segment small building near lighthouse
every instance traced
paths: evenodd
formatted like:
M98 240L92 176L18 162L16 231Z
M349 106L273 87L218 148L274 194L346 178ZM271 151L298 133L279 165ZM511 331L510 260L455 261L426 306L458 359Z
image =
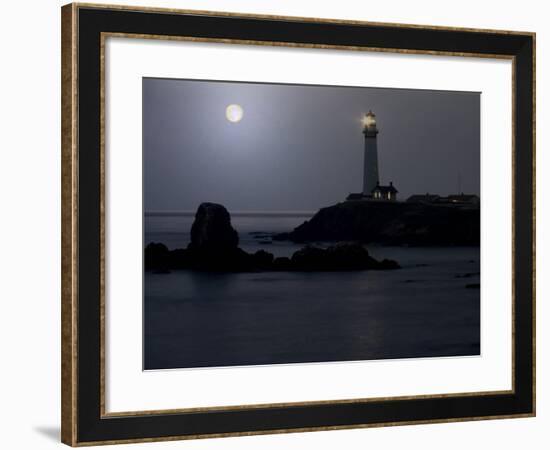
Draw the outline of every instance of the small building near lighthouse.
M363 121L364 149L363 182L363 190L359 193L350 193L346 200L365 200L388 201L396 201L398 192L391 181L389 186L380 185L379 172L377 138L379 132L375 115L371 110L365 115Z
M397 193L398 193L397 189L393 186L393 182L390 181L390 184L387 186L383 186L379 184L372 190L372 198L375 200L380 200L395 201L397 198Z

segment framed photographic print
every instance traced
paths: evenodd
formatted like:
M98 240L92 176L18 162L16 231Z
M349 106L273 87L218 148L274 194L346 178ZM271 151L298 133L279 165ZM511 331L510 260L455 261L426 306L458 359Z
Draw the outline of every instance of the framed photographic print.
M535 416L535 37L534 33L81 4L62 7L62 441L74 446Z

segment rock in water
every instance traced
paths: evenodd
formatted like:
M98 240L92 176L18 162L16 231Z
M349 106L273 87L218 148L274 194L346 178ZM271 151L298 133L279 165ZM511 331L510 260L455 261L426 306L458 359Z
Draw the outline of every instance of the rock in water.
M224 272L267 271L333 271L356 270L388 270L400 268L395 261L388 260L378 261L371 257L366 249L359 243L339 243L326 248L307 246L295 252L291 258L285 257L274 258L274 255L264 250L259 250L251 254L238 247L238 234L231 224L230 214L222 205L211 203L202 203L198 209L191 230L191 241L186 249L169 250L164 244L150 243L145 249L145 269L165 274L172 269L180 270L185 269Z
M212 203L202 203L197 210L191 230L191 242L188 248L194 250L218 253L222 253L237 249L239 240L237 231L232 227L231 222L230 215L223 205Z
M384 260L380 262L370 256L368 252L362 245L354 243L339 243L325 249L311 246L307 246L295 252L290 260L292 270L315 271L335 271L358 270L390 270L399 268L399 264L391 260Z
M144 256L144 264L146 270L165 270L169 268L170 264L170 253L168 249L164 244L160 243L149 243L145 249Z
M264 250L257 250L252 256L252 262L254 266L261 270L272 270L274 258L273 254L269 253Z

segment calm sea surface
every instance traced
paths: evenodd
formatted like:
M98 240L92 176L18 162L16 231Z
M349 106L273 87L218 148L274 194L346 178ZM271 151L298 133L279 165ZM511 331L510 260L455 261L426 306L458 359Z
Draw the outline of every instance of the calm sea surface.
M341 361L400 358L477 355L480 351L480 290L465 286L479 283L479 247L419 248L367 246L375 258L390 258L398 261L403 268L395 271L363 271L324 273L278 272L223 274L177 271L166 274L145 273L144 320L144 368L152 369ZM240 236L240 246L250 252L262 248L278 256L289 256L301 246L287 242L270 242L269 233L288 231L310 217L303 216L232 216L232 222ZM145 243L161 242L173 249L187 246L193 216L145 217Z

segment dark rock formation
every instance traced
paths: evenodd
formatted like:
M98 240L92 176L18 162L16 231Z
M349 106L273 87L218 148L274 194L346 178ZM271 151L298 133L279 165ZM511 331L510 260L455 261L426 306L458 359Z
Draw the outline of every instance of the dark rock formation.
M211 271L232 272L248 271L255 270L256 266L252 256L240 248L213 250L215 249L202 250L198 250L191 248L187 248L186 253L188 260L185 268L197 270Z
M166 270L171 266L170 261L170 252L167 247L163 244L159 243L150 243L145 250L144 261L144 265L146 270Z
M348 201L322 209L313 217L289 233L278 234L274 239L298 242L333 241L355 241L363 243L379 243L387 245L480 245L480 215L479 208L470 206L434 205L415 203L364 201Z
M294 253L292 258L282 257L274 258L273 254L262 250L250 254L238 247L238 235L231 225L229 213L223 206L206 202L199 206L191 231L191 242L186 249L169 250L163 243L150 243L145 249L145 269L164 274L171 269L183 269L230 272L257 271L328 271L373 269L375 270L400 268L396 262L388 260L378 261L371 257L362 245L354 243L341 243L324 249L308 246Z
M286 257L278 257L274 259L273 264L273 270L280 271L287 271L291 270L291 262L290 258Z
M183 250L181 256L178 260L183 266L182 268L189 268L197 270L226 271L241 271L254 269L255 265L251 255L238 247L239 238L236 230L232 226L229 212L222 205L213 203L202 203L197 210L191 230L191 241L186 250Z
M308 246L294 253L291 259L291 266L293 270L316 271L333 271L356 270L365 270L396 269L400 267L395 261L385 260L380 262L371 257L366 249L362 245L351 243L341 243L324 249L316 247Z
M238 234L231 224L230 216L226 208L221 205L213 203L202 203L197 210L191 230L191 242L188 248L201 251L212 251L219 252L230 251L236 249L239 241Z
M270 253L263 250L259 250L251 256L255 267L262 270L271 270L273 266L274 256Z
M398 263L392 260L386 260L378 261L371 257L366 249L359 244L338 244L324 249L319 247L307 246L293 254L292 258L284 257L275 258L272 254L262 250L250 254L239 248L218 253L207 251L198 251L190 248L186 249L168 250L163 244L151 243L145 249L145 270L152 270L157 273L165 273L171 269L187 269L207 271L235 272L252 271L338 271L361 270L390 270L399 268Z

